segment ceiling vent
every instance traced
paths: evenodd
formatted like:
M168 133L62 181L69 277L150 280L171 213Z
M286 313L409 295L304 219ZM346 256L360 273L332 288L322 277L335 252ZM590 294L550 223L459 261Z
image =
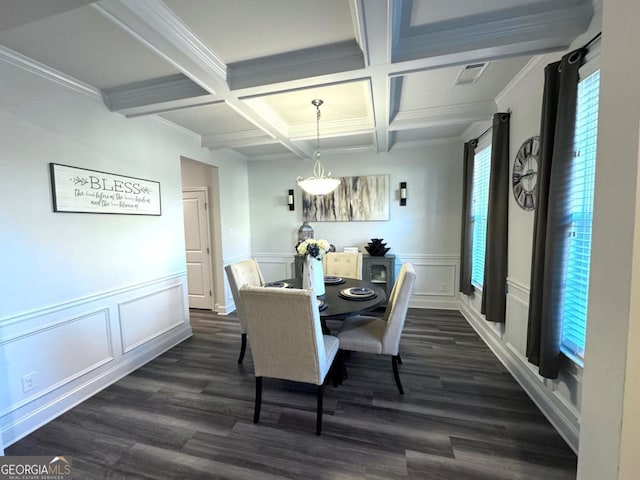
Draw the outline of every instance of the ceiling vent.
M485 62L483 63L477 63L464 66L460 71L453 85L464 85L471 84L477 81L487 67L489 63Z

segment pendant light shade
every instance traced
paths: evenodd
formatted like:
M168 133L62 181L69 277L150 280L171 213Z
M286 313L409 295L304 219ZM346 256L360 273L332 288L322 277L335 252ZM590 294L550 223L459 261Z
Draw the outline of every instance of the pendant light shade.
M317 109L316 118L317 127L315 160L313 171L313 176L305 179L298 177L297 181L299 186L305 191L312 195L323 195L334 191L340 183L340 179L331 178L330 171L325 177L325 170L320 158L319 139L320 106L324 103L319 99L315 99L311 102Z

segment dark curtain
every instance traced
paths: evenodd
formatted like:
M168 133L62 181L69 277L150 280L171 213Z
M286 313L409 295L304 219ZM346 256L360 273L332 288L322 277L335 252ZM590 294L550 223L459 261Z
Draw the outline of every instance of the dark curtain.
M488 321L504 323L506 308L507 251L508 229L508 209L510 184L509 175L509 137L510 113L497 113L493 116L490 178L488 204L484 278L482 294L481 313L485 314L485 319Z
M460 280L459 291L468 295L472 294L474 290L471 281L472 244L473 240L473 228L471 216L472 206L472 192L475 149L478 143L477 139L464 143L463 174L463 193L462 214L460 264Z
M535 211L527 341L527 355L529 362L538 366L540 375L552 379L557 378L560 352L563 295L566 268L565 263L569 223L568 202L569 188L574 152L575 121L577 104L578 70L584 61L585 49L579 49L564 56L561 61L550 64L545 68L545 77L540 134L540 153L537 184L538 192L538 204Z

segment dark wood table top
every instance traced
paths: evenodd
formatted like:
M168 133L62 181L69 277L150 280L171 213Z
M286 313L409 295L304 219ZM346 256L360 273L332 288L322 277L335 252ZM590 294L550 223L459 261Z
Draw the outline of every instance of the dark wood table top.
M323 320L330 319L342 319L348 316L361 314L372 310L384 303L386 300L386 295L385 290L378 285L367 281L344 277L345 282L340 284L325 284L325 295L319 296L327 303L327 308L320 311L320 315ZM372 289L376 293L375 297L369 300L350 300L342 297L338 294L343 288L364 287ZM302 279L296 278L294 279L287 279L282 281L290 284L295 288L302 288Z

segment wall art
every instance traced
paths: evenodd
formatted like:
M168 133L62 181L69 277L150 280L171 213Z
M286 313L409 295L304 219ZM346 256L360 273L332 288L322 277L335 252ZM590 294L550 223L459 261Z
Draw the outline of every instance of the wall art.
M141 215L161 215L160 182L149 180L58 164L50 163L53 203L54 212L95 213Z
M338 188L329 194L316 196L303 192L303 220L315 222L356 221L389 221L389 175L372 175L365 176L339 177L340 181Z

